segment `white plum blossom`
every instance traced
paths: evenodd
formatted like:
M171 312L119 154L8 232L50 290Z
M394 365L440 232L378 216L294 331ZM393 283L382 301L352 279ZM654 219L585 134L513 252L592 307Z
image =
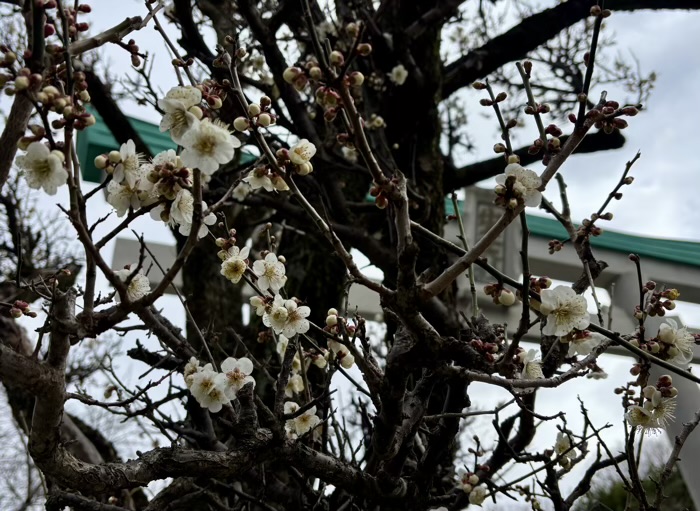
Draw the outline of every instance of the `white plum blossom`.
M267 326L272 328L277 333L289 338L297 334L306 333L309 329L310 325L308 320L306 319L310 313L310 308L307 306L298 306L295 299L285 300L279 295L275 295L274 300L269 310L263 314L263 323Z
M115 180L110 181L107 187L108 196L106 201L116 210L118 218L124 216L129 208L137 210L152 200L151 194L152 184L147 179L143 170L139 170L138 177L127 179L120 183Z
M469 503L480 507L488 495L487 489L483 486L476 486L469 494Z
M668 346L668 352L671 358L668 360L680 364L688 364L693 358L694 336L685 327L679 328L676 321L672 319L666 319L666 323L661 324L658 333L658 337L660 341Z
M629 406L624 417L632 427L639 427L647 432L651 432L656 430L665 428L674 418L674 413L676 405L675 398L661 398L657 400L646 400L643 406L635 405Z
M545 377L542 370L541 363L537 358L538 353L536 349L531 349L527 352L523 351L518 354L519 358L524 367L520 376L524 379L540 379Z
M275 191L275 187L266 169L262 167L260 168L256 168L250 171L248 175L243 179L241 184L245 183L248 187L250 191L256 190L262 188L269 192Z
M190 376L191 380L190 391L202 408L208 408L210 412L215 413L220 411L225 403L230 401L226 394L227 382L226 376L213 370L211 364L207 364L204 368Z
M249 254L249 246L244 246L241 250L238 246L233 246L226 252L227 258L221 263L221 274L233 283L238 283L244 274L247 268L246 260Z
M353 365L355 361L354 356L350 352L348 348L342 344L338 342L333 340L329 340L328 345L329 349L335 354L340 363L342 367L346 369L350 369Z
M561 342L569 342L568 358L577 355L587 356L606 339L603 335L586 330L570 336L561 338Z
M310 308L307 306L299 306L296 300L290 299L291 300L286 300L284 304L288 312L287 320L281 333L287 337L291 337L297 334L302 334L307 332L310 327L309 321L306 319L310 313Z
M559 458L558 463L565 469L570 467L572 461L576 456L576 450L572 448L569 435L566 434L560 431L557 435L554 447L554 451Z
M48 147L42 143L38 142L33 142L28 146L25 155L17 157L16 162L19 167L24 171L24 177L29 187L33 189L42 189L49 195L55 195L57 191L58 187L65 185L68 178L68 173L63 166L64 156L58 151L50 151Z
M292 163L299 165L306 163L308 163L315 154L317 149L313 143L306 139L301 139L300 141L289 149L289 157Z
M258 278L257 285L262 292L268 289L276 293L284 286L287 280L285 266L273 252L267 254L263 260L256 260L253 264L253 271Z
M191 224L193 219L195 198L188 189L181 189L177 194L170 207L170 218L176 223L180 225L183 224Z
M136 186L137 181L142 175L141 166L144 162L144 158L142 154L136 152L135 143L131 139L121 145L119 152L122 160L116 166L112 175L114 181L118 183L126 182L132 188Z
M285 396L291 398L295 394L303 392L304 388L304 383L303 378L300 374L296 373L291 375L285 388Z
M542 194L538 189L541 184L541 180L537 173L531 170L527 169L516 163L512 163L506 166L504 174L496 176L496 181L498 185L505 186L507 178L514 175L513 193L524 202L525 206L536 207L540 205L542 198Z
M203 217L198 232L198 238L202 238L206 236L209 231L208 226L214 225L217 219L215 213L210 213ZM179 230L180 234L184 236L189 236L192 228L192 222L188 223L180 223ZM206 203L202 202L202 211L206 211L207 207Z
M185 366L183 373L183 377L188 388L190 388L192 384L192 376L203 369L199 364L199 360L192 356L189 361Z
M158 106L165 112L160 124L160 131L163 132L170 130L171 137L174 142L181 145L182 138L185 133L198 123L198 116L193 113L190 109L197 113L193 108L200 104L202 98L200 90L195 87L189 86L185 87L175 87L168 91L165 98L158 101Z
M316 407L313 406L298 416L292 419L288 419L285 423L285 428L288 438L295 439L303 435L317 427L321 422L320 418L316 415ZM284 413L287 415L291 415L298 411L300 407L296 402L287 401L284 405Z
M587 309L586 299L582 296L577 294L569 287L560 285L553 289L546 289L541 292L541 297L540 312L547 317L547 322L543 329L544 335L561 336L570 333L573 329L584 330L590 323L590 318Z
M134 302L147 295L150 291L150 283L148 277L142 273L141 269L136 273L134 274L128 286L126 291L129 301ZM135 269L135 265L131 265L127 266L123 269L115 271L115 275L123 282L126 282Z
M185 132L180 142L184 149L180 157L184 165L193 168L198 168L203 174L210 175L217 171L220 165L228 163L233 159L235 149L241 146L241 141L231 134L226 127L218 123L204 120Z
M389 74L389 78L391 82L398 86L400 86L404 84L408 76L408 72L402 64L399 64L393 68Z
M263 298L259 296L252 296L249 301L251 306L255 308L256 314L258 316L263 316L266 312L268 307L267 304Z
M246 357L238 359L230 357L221 363L221 369L226 379L225 391L228 398L231 399L235 398L239 390L249 383L256 384L255 379L251 376L254 367L252 361Z
M457 470L456 477L457 481L457 485L463 492L468 493L472 492L475 486L479 484L480 480L476 474L469 472L462 467Z
M253 186L244 179L235 187L233 191L231 196L237 201L242 202L253 190Z

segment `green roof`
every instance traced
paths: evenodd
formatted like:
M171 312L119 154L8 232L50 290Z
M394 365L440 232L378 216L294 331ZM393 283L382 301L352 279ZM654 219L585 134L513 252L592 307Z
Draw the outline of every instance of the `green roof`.
M651 258L694 266L700 266L700 243L696 242L656 238L633 235L608 230L603 227L602 235L591 238L591 245L595 247L628 254L632 253ZM528 227L532 235L545 238L562 240L569 239L565 229L556 219L539 216L527 215Z
M694 266L700 266L700 243L696 242L653 238L621 233L604 229L602 235L591 239L592 246L623 253L635 253L642 256ZM95 125L78 133L77 149L84 180L100 183L104 173L94 167L94 157L119 148L118 142L97 112L93 112L97 121ZM169 149L177 149L168 133L161 133L158 126L152 123L129 117L129 121L153 154ZM532 235L552 239L568 239L568 235L562 225L556 219L539 216L527 215L528 227ZM446 214L450 215L455 214L451 199L446 198ZM251 161L256 158L252 155L243 154L243 161ZM368 194L367 200L374 200Z

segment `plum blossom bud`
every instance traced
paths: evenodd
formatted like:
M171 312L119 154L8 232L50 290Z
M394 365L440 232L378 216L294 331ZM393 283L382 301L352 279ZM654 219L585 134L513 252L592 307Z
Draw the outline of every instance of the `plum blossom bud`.
M234 119L233 124L234 129L241 132L245 131L249 129L249 124L248 120L244 117L241 116Z
M333 314L326 317L326 325L330 327L336 326L338 322L338 316Z
M12 307L9 312L11 317L16 318L14 319L20 318L23 314L22 310L16 307Z
M350 85L353 86L361 86L363 83L365 79L364 74L358 71L353 71L355 72L350 73L349 77Z
M113 150L108 154L108 158L111 163L119 163L121 160L121 155L119 151Z
M487 88L486 84L477 81L472 84L472 87L476 90L483 90Z
M106 168L108 161L106 156L104 155L99 155L94 159L94 164L96 168L102 170Z
M624 181L625 186L626 185L630 185L633 183L634 179L634 177L632 176L627 176Z
M506 147L505 145L501 143L498 143L494 145L493 149L495 153L503 153L506 151Z
M338 310L335 308L329 308L327 312L327 316L334 315L338 316Z
M515 302L515 295L511 291L504 289L498 298L498 302L502 305L507 307L512 306Z
M79 99L84 102L90 102L91 98L90 95L87 90L84 90L79 93Z
M312 80L316 80L317 81L322 79L323 75L322 70L317 66L313 66L309 71L309 76Z
M283 73L283 77L284 81L292 85L303 72L300 68L296 67L288 67Z
M271 116L267 113L263 113L259 114L257 119L257 123L259 126L266 127L270 125L272 120Z
M602 11L601 7L597 5L595 5L591 7L590 11L590 15L596 17L601 15Z
M336 50L337 51L332 51L329 58L331 64L337 67L339 67L343 65L344 61L344 57L342 53Z
M261 112L261 107L257 104L253 103L248 106L248 112L250 116L256 116L260 114Z
M18 76L15 80L14 85L15 83L15 89L18 91L24 90L28 88L30 84L29 78L24 76Z
M369 55L372 51L372 47L370 44L366 43L362 43L357 46L357 53L361 56L365 57Z
M345 31L352 37L357 37L359 34L360 28L358 24L354 22L350 22L352 23L348 23L345 27Z

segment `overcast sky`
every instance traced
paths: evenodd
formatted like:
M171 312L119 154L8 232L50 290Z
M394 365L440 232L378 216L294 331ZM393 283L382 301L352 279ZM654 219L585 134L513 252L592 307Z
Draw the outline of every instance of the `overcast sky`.
M614 152L577 156L568 161L562 171L568 183L574 218L579 220L597 209L619 178L625 164L640 148L642 156L631 173L636 179L633 185L624 189L624 200L611 205L616 218L608 225L613 229L650 236L679 238L700 241L700 224L699 217L700 165L696 145L700 143L697 126L700 113L698 93L700 81L700 30L700 13L654 11L630 14L616 13L609 19L607 29L615 34L620 53L632 49L646 71L655 70L659 77L645 113L630 119L630 127L625 132L627 143L624 148ZM593 399L602 392L611 393L612 388L627 380L628 360L610 356L603 363L611 376L607 381L582 384L572 383L560 389L541 391L542 413L554 413L564 404L569 413L570 425L579 424L575 394L583 394ZM109 28L127 16L144 15L143 2L132 0L117 2L93 2L90 18L93 33ZM165 91L176 84L163 43L149 27L133 35L141 49L156 54L155 81ZM119 48L108 46L105 50L112 76L131 72L128 54ZM612 397L608 400L597 400L596 415L600 425L608 420L619 422L621 415L620 405ZM496 140L495 131L490 128L478 131L482 135L474 140L479 150L474 155L475 160L492 157L491 148ZM135 224L136 230L145 230L150 241L170 242L172 238L166 229L154 229L150 219ZM136 117L157 122L159 116L153 111L126 101L126 112ZM100 196L91 208L92 220L110 210ZM491 395L488 403L476 402L485 406L494 403ZM550 198L556 202L556 193L549 192ZM596 98L600 90L593 90L591 95ZM105 229L117 222L106 223Z

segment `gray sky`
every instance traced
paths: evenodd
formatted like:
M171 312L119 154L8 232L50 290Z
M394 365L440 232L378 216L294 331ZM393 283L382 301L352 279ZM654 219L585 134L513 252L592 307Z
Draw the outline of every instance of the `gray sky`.
M700 241L699 205L700 165L695 149L698 139L697 120L700 116L697 93L700 80L700 56L696 50L700 45L700 12L657 12L614 14L608 23L608 30L616 33L617 51L624 53L629 47L637 55L645 71L655 70L658 75L657 86L650 99L647 111L630 120L630 126L625 132L628 142L622 150L574 157L561 170L568 181L574 218L580 219L596 210L617 181L625 163L640 149L643 154L631 173L636 179L634 184L624 190L625 198L610 207L616 218L608 224L612 229L651 236L680 238ZM611 438L619 438L619 423L622 413L619 403L612 395L611 388L626 381L629 360L607 356L603 364L611 375L609 380L583 383L571 382L559 389L541 391L542 413L553 413L564 406L572 428L581 424L575 395L580 394L597 403L594 412L599 426L608 421L617 421L617 433L610 433ZM93 2L93 12L90 16L93 33L109 28L127 16L144 15L142 2L133 1L111 2ZM156 53L156 83L165 90L176 84L163 43L149 27L132 36L143 50ZM490 149L497 140L494 124L487 123L475 141L479 150L474 156L474 160L493 156ZM104 49L112 74L117 76L130 71L129 56L122 50L112 46ZM148 241L172 242L171 234L147 218L134 224L136 231L146 231ZM129 115L158 122L157 112L126 102L126 110ZM111 210L101 196L96 198L90 209L93 220ZM481 394L483 398L475 400L475 405L492 406L495 394ZM541 447L553 444L556 431L540 436ZM102 228L102 232L116 225L117 221L113 215ZM168 297L161 303L175 307L173 298ZM609 393L610 399L596 399L602 392ZM548 192L550 199L557 203L557 193ZM66 204L66 193L57 197ZM111 254L111 244L105 248L105 254ZM593 90L594 97L601 91ZM611 91L610 98L617 99ZM32 322L30 328L38 326Z

